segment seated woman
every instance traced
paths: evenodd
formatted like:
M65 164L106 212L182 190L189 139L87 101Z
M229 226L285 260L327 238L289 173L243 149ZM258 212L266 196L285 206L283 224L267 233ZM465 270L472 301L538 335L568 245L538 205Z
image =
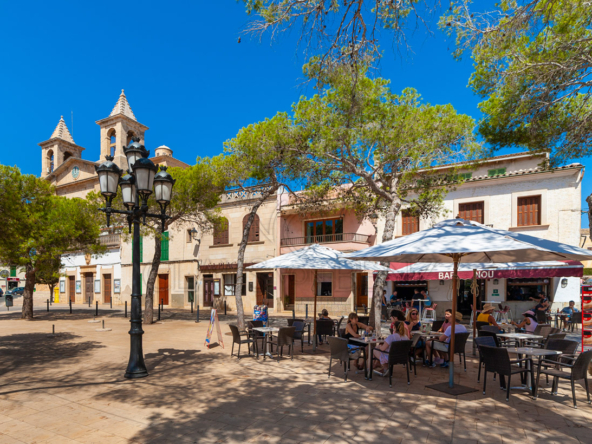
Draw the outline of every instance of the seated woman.
M378 362L375 366L377 370L373 370L382 376L388 376L388 358L390 346L393 342L405 340L408 340L407 331L405 327L405 323L401 321L396 321L395 324L393 333L386 338L384 343L376 346L373 353L375 358ZM381 370L378 369L380 364Z
M349 341L348 347L352 353L359 353L360 344L350 340L353 338L358 338L362 337L358 334L358 329L363 329L369 332L373 330L373 328L362 323L358 321L358 315L353 312L349 314L344 335L343 337ZM364 361L362 358L362 363L357 362L358 369L360 370L364 369Z
M477 317L477 322L486 322L490 325L495 326L501 331L502 329L497 323L492 315L492 314L495 309L491 304L485 304L483 307L482 311Z
M417 308L413 308L407 312L407 317L405 322L405 326L407 330L407 336L411 338L413 331L419 331L421 327L421 324L419 320L419 312ZM422 353L424 349L425 344L422 338L415 344L415 354L416 356ZM415 357L411 357L411 361L414 362Z
M333 320L329 317L328 313L328 311L327 309L323 309L319 317L319 320ZM320 334L318 336L318 344L321 345L323 344L322 338Z
M445 312L445 319L442 325L438 331L439 332L445 332L447 328L451 325L452 311L451 309L446 309Z
M395 324L399 321L405 321L405 317L402 311L401 311L397 309L392 309L390 315L391 319L390 332L394 334Z
M518 328L522 328L526 330L524 331L530 332L534 332L538 324L536 320L536 315L532 310L528 310L522 314L524 317L523 321L519 325L513 321L510 323Z
M434 367L439 364L442 368L448 368L448 353L450 338L452 334L452 326L451 323L437 340L428 341L426 345L426 352L429 356L431 348L433 348L433 353L436 357L431 366ZM456 312L455 318L456 320L454 333L466 333L467 331L466 327L461 324L463 317L462 313Z

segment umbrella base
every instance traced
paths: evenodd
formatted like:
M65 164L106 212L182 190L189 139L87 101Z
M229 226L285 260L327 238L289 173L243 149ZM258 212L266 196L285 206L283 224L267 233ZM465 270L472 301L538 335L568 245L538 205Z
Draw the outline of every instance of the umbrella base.
M443 382L445 383L440 383L432 385L426 386L426 388L429 388L455 396L457 396L466 394L478 391L477 389L470 387L455 384L455 386L451 388L448 382Z

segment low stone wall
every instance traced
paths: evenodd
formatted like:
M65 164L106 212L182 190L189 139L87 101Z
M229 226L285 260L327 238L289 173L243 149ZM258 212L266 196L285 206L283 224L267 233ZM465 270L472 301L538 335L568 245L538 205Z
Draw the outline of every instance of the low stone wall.
M320 313L323 309L327 309L330 317L346 316L353 311L353 303L351 297L345 298L323 297L318 296L317 299L317 313ZM309 317L316 316L313 312L314 308L314 298L304 298L300 297L295 299L295 311L298 313L305 313L306 309L306 305L308 305L308 313Z

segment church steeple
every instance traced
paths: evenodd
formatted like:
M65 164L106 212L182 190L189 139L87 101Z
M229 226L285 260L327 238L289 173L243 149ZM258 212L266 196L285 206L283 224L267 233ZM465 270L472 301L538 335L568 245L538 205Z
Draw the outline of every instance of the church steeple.
M62 115L58 124L52 134L50 139L58 138L66 141L70 143L75 143L72 136L69 131L63 118Z
M42 166L41 177L45 177L50 174L71 157L76 158L81 158L84 148L76 145L72 136L62 116L61 117L58 124L51 135L49 139L39 144L42 148Z
M104 159L105 155L110 155L114 157L114 161L121 169L127 169L127 161L123 149L126 146L131 142L132 137L140 137L140 143L144 144L144 134L148 127L138 122L131 108L123 89L115 105L110 114L107 118L97 121L101 128L101 152L100 159Z

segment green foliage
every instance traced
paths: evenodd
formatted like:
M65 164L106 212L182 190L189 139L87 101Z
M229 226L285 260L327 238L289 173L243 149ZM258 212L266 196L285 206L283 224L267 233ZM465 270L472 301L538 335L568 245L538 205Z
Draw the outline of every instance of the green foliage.
M54 191L48 182L32 175L21 175L19 168L0 165L0 224L2 231L0 238L0 262L25 267L34 267L39 264L40 269L51 265L56 257L68 252L81 250L96 254L103 251L97 240L99 233L98 219L91 206L81 199L69 199L53 195Z
M484 100L479 106L485 116L479 126L479 131L495 149L518 145L534 151L551 150L551 163L556 164L590 155L592 148L592 106L590 102L592 41L592 9L586 0L504 0L499 2L494 10L483 13L473 12L469 1L456 2L447 15L441 18L440 26L456 36L457 42L456 56L460 57L465 50L470 48L475 70L470 80L470 87Z

